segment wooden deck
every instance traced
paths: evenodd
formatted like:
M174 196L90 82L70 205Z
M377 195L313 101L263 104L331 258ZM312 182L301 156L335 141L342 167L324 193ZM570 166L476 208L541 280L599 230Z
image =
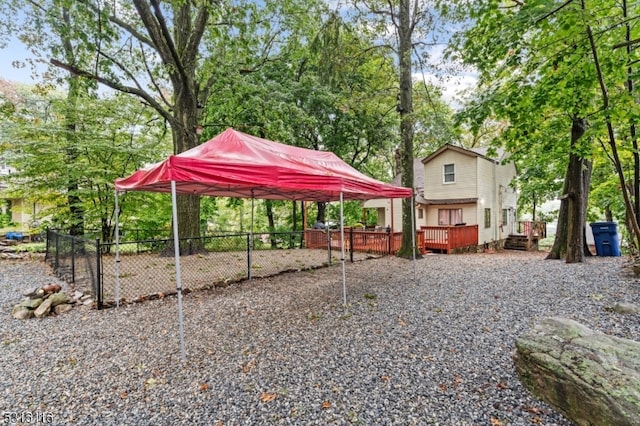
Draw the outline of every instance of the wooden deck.
M422 226L418 232L418 243L419 247L423 252L436 251L444 253L450 253L454 250L478 245L478 225L465 225L463 226Z
M455 250L478 245L478 225L466 225L464 226L422 226L416 233L416 244L423 253L436 251L443 253L451 253ZM355 228L345 228L345 250L379 254L394 254L400 249L402 242L402 232L397 232L360 230ZM329 243L332 250L340 250L340 230L330 230L328 237L325 230L310 229L305 231L305 247L310 248L327 248Z
M364 230L353 228L345 228L344 232L345 244L345 250L352 251L363 252L375 254L394 254L400 249L402 240L402 232L372 231ZM305 231L305 246L308 248L327 248L329 243L332 250L341 250L340 238L341 238L340 230L329 230L329 237L326 230L309 229Z

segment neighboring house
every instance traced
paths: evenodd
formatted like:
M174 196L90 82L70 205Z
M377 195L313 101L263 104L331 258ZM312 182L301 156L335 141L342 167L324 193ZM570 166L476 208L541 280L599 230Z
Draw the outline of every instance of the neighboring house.
M517 193L510 185L516 174L515 165L511 162L502 163L505 154L501 152L497 158L488 158L486 149L468 149L448 144L421 160L414 160L414 186L416 193L415 204L415 216L417 229L445 228L453 226L473 228L473 232L477 234L477 244L489 246L499 245L512 233L516 233L516 217ZM376 208L379 226L390 226L393 231L402 231L402 208L400 200L377 199L368 201L364 204L364 208ZM393 184L400 184L401 177L396 175ZM447 238L448 233L444 232L438 238Z
M3 177L13 173L15 170L3 164L0 164L0 210L2 214L9 214L11 223L15 224L15 229L26 231L31 228L35 217L44 209L44 206L38 203L32 203L22 198L16 198L8 194L8 185Z

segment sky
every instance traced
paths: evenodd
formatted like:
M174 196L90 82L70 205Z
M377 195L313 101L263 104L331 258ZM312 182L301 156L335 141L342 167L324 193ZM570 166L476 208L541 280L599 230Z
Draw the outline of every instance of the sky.
M30 69L28 66L21 69L16 68L11 64L15 61L24 61L29 58L33 57L27 49L15 38L11 38L5 47L0 49L0 56L1 60L0 71L0 78L15 82L30 84L34 84L37 82L32 78Z
M34 56L15 38L11 38L4 48L0 48L0 78L6 80L26 84L35 84L39 81L33 78L30 65L27 65L23 68L17 68L13 66L14 61L22 62ZM442 92L443 100L453 107L454 109L458 109L462 104L459 93L464 90L471 88L476 84L476 77L474 73L470 72L451 76L448 76L446 84L440 81L436 75L428 74L423 77L431 84L442 86ZM433 51L431 61L436 62L442 59L443 51ZM416 80L422 80L423 74L414 74ZM44 69L44 65L40 69Z

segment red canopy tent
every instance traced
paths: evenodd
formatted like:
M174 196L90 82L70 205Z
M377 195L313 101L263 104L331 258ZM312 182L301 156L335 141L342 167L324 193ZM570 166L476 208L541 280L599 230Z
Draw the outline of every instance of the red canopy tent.
M387 184L366 176L347 164L331 152L317 151L286 145L245 134L232 129L228 129L209 141L180 154L171 156L163 161L139 170L128 177L115 180L115 188L120 191L146 191L171 192L171 182L175 180L177 192L204 195L287 200L332 201L338 200L341 193L345 199L364 200L375 198L407 198L412 196L412 190Z
M180 323L182 359L185 360L182 318L182 295L177 228L177 216L175 200L177 192L200 195L289 200L322 201L326 202L340 200L342 221L342 199L363 200L378 198L408 198L413 196L412 189L394 186L374 179L361 173L330 152L311 150L287 145L252 136L230 128L209 141L177 155L173 155L160 162L138 170L128 177L116 179L116 208L118 192L135 191L172 192L174 243L176 254L176 276ZM342 254L343 292L346 304L344 249L343 243ZM119 260L119 253L116 247L116 264ZM341 227L342 242L344 240L344 232Z

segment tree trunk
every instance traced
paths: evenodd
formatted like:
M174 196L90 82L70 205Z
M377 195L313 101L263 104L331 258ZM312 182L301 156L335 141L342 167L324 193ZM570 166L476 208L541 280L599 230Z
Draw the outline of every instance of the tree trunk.
M571 140L571 152L563 189L554 244L546 259L560 259L565 257L567 263L583 262L585 254L585 224L587 196L591 173L591 163L573 152L578 141L584 134L586 130L586 120L574 116L572 121Z
M400 75L399 82L400 89L398 110L400 115L401 151L400 149L402 167L401 184L407 188L414 188L413 153L414 122L412 100L412 73L411 52L412 44L411 39L412 35L410 9L410 0L399 0L399 25L398 29L399 45L398 53L399 57L399 71ZM414 227L412 210L415 208L412 198L405 198L402 203L402 244L397 256L411 259L414 255L421 256L414 243L413 231Z
M265 205L268 222L268 229L270 233L270 240L271 248L273 249L277 248L277 241L274 234L275 230L275 224L273 210L273 201L268 199L264 201Z
M324 202L317 202L317 211L316 222L321 222L326 224L325 220L326 216L326 203Z
M174 78L173 85L176 89L175 98L174 115L175 120L171 121L173 140L174 154L178 154L199 145L199 138L195 130L198 122L197 109L198 101L196 97L196 91L189 86L196 86L193 78L185 80ZM187 255L201 253L205 250L200 235L200 196L193 194L177 194L177 203L178 233L180 240L180 255ZM171 242L167 250L173 251L173 246Z
M554 243L546 259L561 259L565 257L567 247L568 215L568 201L566 197L563 197L560 204L556 231ZM567 170L563 186L562 194L567 194L568 190L568 177L569 173Z
M588 201L590 190L590 185L592 173L593 166L593 162L591 160L583 159L584 163L582 175L583 185L582 183L583 193L583 203L582 207L583 211L583 216L584 218L582 231L583 237L582 236L583 244L583 256L588 257L592 256L592 254L589 247L588 247L586 235L586 228L588 225L586 222L586 218L588 207ZM584 122L585 126L586 126L586 121Z

